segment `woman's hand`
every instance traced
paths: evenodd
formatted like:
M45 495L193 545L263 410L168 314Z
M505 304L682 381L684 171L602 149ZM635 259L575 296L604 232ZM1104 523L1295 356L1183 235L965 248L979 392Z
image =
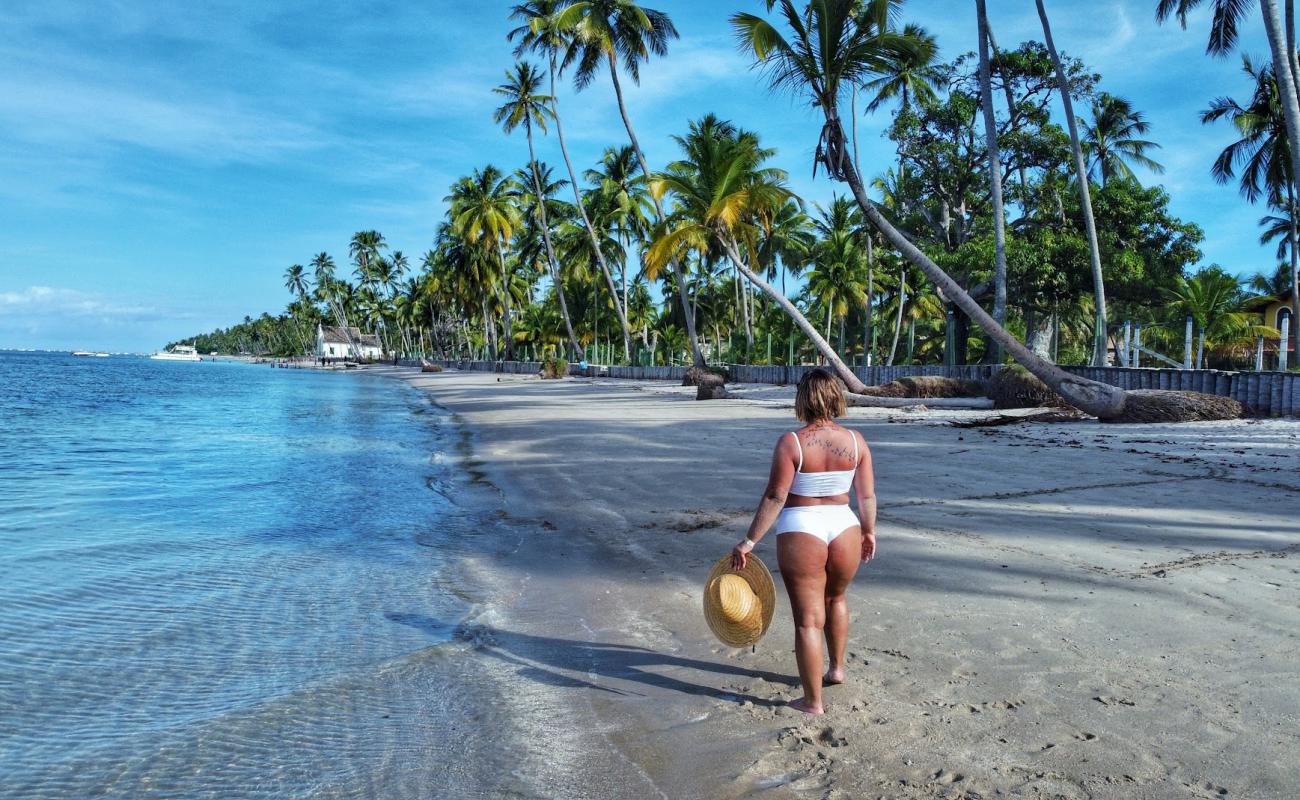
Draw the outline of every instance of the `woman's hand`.
M747 557L754 547L754 543L747 538L736 544L731 553L731 566L733 570L743 570L747 562Z
M864 532L862 536L862 550L861 559L863 563L870 562L875 555L876 549L876 537L874 532Z

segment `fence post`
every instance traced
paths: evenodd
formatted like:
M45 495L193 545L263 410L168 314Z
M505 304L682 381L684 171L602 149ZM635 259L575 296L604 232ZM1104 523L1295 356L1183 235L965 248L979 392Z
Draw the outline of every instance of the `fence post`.
M1185 338L1185 350L1183 364L1183 369L1191 369L1193 332L1193 319L1190 315L1186 317Z
M1263 359L1264 337L1261 333L1257 338L1257 347L1256 354L1255 371L1262 371L1263 367Z
M1290 325L1285 323L1281 326L1280 335L1280 347L1279 352L1278 371L1285 372L1288 367L1288 354Z
M1139 348L1141 347L1141 340L1142 326L1139 324L1134 326L1131 355L1130 356L1130 366L1134 368L1140 367L1140 363L1141 353Z
M1130 359L1132 348L1132 342L1131 338L1132 330L1132 326L1131 321L1125 320L1123 328L1123 338L1122 351L1120 357L1121 367L1127 367L1131 366Z

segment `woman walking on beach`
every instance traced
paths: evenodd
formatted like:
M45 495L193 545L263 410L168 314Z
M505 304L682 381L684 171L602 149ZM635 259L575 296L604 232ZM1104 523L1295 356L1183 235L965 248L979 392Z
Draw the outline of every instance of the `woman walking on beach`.
M775 521L779 568L790 599L796 630L795 652L804 695L789 705L806 713L823 714L821 686L843 683L848 622L846 591L861 564L874 557L876 509L871 455L861 435L840 426L834 420L845 412L844 390L835 375L820 367L806 374L798 384L794 414L806 426L781 436L775 448L767 486L746 537L732 551L732 568L742 569L750 552ZM849 490L856 494L859 512L856 517L849 506ZM823 636L829 652L829 668L823 677Z

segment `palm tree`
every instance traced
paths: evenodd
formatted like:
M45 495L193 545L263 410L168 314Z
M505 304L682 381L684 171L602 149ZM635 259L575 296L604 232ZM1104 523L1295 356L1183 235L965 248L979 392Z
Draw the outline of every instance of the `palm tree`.
M315 290L318 297L329 308L349 345L350 353L356 354L360 351L352 337L347 315L346 296L351 288L346 282L338 280L335 276L336 266L331 256L324 251L314 256L311 262L315 279Z
M305 300L308 288L308 283L304 267L298 263L287 268L284 275L286 289L299 301ZM290 304L290 316L294 322L294 328L297 333L304 351L307 350L306 342L302 331L296 305Z
M1084 128L1084 149L1090 160L1088 175L1095 176L1104 188L1109 179L1117 176L1124 179L1136 179L1128 162L1133 162L1157 174L1164 173L1164 166L1145 155L1147 150L1160 148L1160 144L1137 137L1147 134L1149 127L1141 112L1135 111L1128 100L1103 92L1092 101L1092 122Z
M1285 219L1267 215L1259 223L1266 228L1260 243L1282 237L1278 250L1280 258L1284 248L1289 251L1291 266L1292 320L1300 320L1300 256L1297 252L1297 202L1292 174L1290 142L1275 75L1269 63L1255 68L1250 57L1242 55L1242 68L1253 84L1251 99L1244 105L1229 97L1217 97L1200 117L1207 124L1222 119L1228 120L1241 137L1223 150L1212 165L1211 173L1217 182L1226 183L1240 172L1239 187L1242 195L1251 203L1264 197L1269 204L1286 214Z
M994 228L995 254L995 296L992 315L998 325L1006 326L1007 283L1007 277L1005 216L1003 202L1001 161L999 155L997 129L993 106L989 54L989 30L985 0L976 0L978 37L980 100L984 122ZM1002 363L1003 355L995 341L992 357L993 363Z
M923 106L936 102L938 95L938 88L943 78L942 72L937 63L939 50L936 38L920 26L908 23L901 34L910 46L885 53L881 66L875 71L880 77L867 81L861 88L874 94L865 109L866 114L874 113L891 100L898 98L900 112L909 110L913 101ZM852 87L850 106L854 166L859 172L856 101L859 88L856 83Z
M1297 52L1292 0L1287 0L1285 21L1280 13L1276 0L1260 0L1259 5L1272 57L1272 68L1287 135L1286 142L1291 165L1300 165L1300 56ZM1248 9L1250 0L1215 0L1215 9L1207 49L1213 55L1223 55L1235 48L1240 20ZM1201 0L1159 0L1156 13L1157 20L1162 22L1171 15L1177 15L1185 29L1189 12L1200 5ZM1292 271L1293 319L1300 318L1300 271ZM1293 170L1290 176L1292 185L1288 206L1294 206L1297 193L1294 186L1297 176Z
M1179 317L1191 316L1198 332L1195 362L1198 368L1204 368L1207 345L1211 349L1217 345L1230 344L1253 340L1256 335L1275 335L1271 328L1255 325L1249 314L1242 312L1243 295L1238 278L1228 274L1216 265L1211 265L1190 278L1180 276L1174 288L1165 290L1170 303L1169 309Z
M520 39L514 52L516 56L528 51L540 53L548 59L550 118L555 122L557 137L574 195L574 206L589 237L593 253L600 269L612 288L613 279L600 246L599 237L584 205L576 173L567 149L555 88L555 79L559 69L558 62L561 52L565 54L566 62L573 52L571 35L561 13L566 10L560 7L558 0L528 0L513 7L510 17L523 21L522 25L509 32L508 40ZM623 323L625 356L630 358L630 332L620 306L620 318Z
M1069 80L1054 43L1048 18L1043 0L1035 0L1044 35L1045 42L1057 75L1058 87L1070 136L1075 168L1075 176L1080 197L1080 206L1088 242L1094 289L1094 300L1096 315L1093 352L1093 365L1098 367L1107 365L1107 318L1104 283L1090 189L1081 141L1070 95Z
M852 305L866 305L867 282L865 253L856 235L849 230L836 230L818 242L814 252L812 269L808 277L808 290L811 297L826 308L826 339L830 340L832 319L838 319L840 327L839 344L841 351L845 349L844 320Z
M499 265L501 282L498 287L503 308L506 360L513 360L511 284L505 252L521 222L519 212L512 195L513 182L494 166L488 165L454 184L450 195L443 199L449 204L453 228L467 243L481 247L480 257L487 252L495 252ZM486 312L487 307L485 298L482 306Z
M703 255L719 250L747 280L773 299L797 325L847 385L861 387L861 383L822 336L792 302L755 273L741 252L748 253L753 263L761 228L758 220L772 217L795 196L785 185L785 172L762 165L775 152L761 147L755 134L739 129L710 115L691 124L687 137L674 137L685 156L651 178L651 192L657 199L671 193L675 206L645 253L645 271L652 280L666 264L693 252Z
M595 188L594 205L598 210L595 215L600 218L599 226L613 229L627 251L633 238L644 239L652 226L649 210L651 205L644 175L640 174L633 149L629 145L619 148L607 148L602 155L598 168L585 170L584 176ZM628 314L628 272L626 258L620 262L621 292L624 314Z
M650 176L651 172L630 120L618 75L618 60L622 58L623 66L635 83L639 83L640 66L652 55L666 55L668 42L679 35L668 15L660 11L640 6L630 0L589 0L573 3L558 11L553 24L566 37L565 67L576 62L574 81L578 91L591 84L603 63L607 66L622 120L643 175ZM679 295L696 366L704 366L704 358L698 344L694 315L685 291L686 281L675 258L670 264L677 286L681 288ZM657 223L662 222L665 216L660 198L653 197Z
M530 170L541 230L544 240L550 273L571 347L571 355L576 357L581 349L574 334L560 275L560 266L555 257L544 197L543 187L534 148L533 133L534 125L544 134L550 111L546 104L551 98L540 93L542 74L529 62L517 62L514 70L506 72L506 82L493 90L506 100L494 113L494 119L509 134L520 124L524 125L529 151Z
M769 0L769 8L780 5L779 13L789 33L789 39L760 16L744 13L733 15L732 22L745 50L753 55L757 65L767 68L773 89L795 89L807 92L826 118L815 157L833 179L847 181L865 217L882 233L890 245L924 273L941 292L973 319L1016 360L1077 407L1100 417L1116 417L1123 413L1125 393L1119 389L1071 375L1034 354L988 315L961 287L883 216L867 195L861 179L847 157L839 107L841 87L869 78L881 69L884 54L908 47L903 37L889 31L887 22L891 4L886 0L871 0L863 10L852 0L811 0L804 11L797 8L792 0ZM856 379L847 385L859 391L865 387Z

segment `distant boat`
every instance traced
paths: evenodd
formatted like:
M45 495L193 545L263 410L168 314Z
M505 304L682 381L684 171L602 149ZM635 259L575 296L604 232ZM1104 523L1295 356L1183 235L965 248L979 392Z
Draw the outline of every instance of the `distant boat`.
M193 346L185 345L177 345L169 350L155 353L149 357L154 360L198 362L202 360Z
M110 357L108 353L88 351L75 351L71 354L76 357L98 357L103 358Z

